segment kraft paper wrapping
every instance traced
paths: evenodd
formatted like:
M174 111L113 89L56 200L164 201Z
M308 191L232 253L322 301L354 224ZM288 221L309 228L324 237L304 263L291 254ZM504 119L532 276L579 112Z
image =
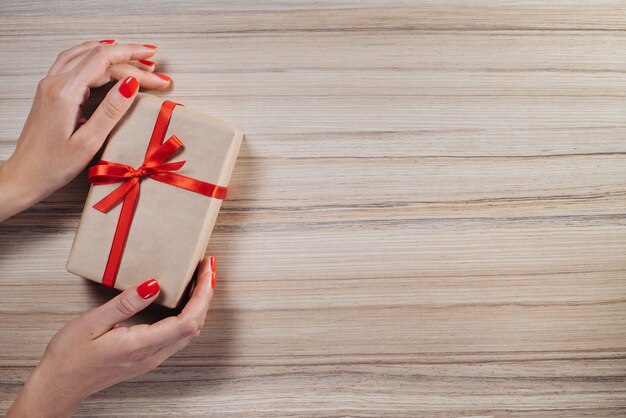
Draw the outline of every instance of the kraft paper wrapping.
M183 296L198 263L205 253L222 201L145 177L141 181L139 198L115 283L115 289L124 290L152 277L159 281L161 292L155 303L171 308L176 307ZM175 134L185 146L168 161L188 161L177 173L221 186L227 186L232 172L243 136L242 132L219 120L183 106L177 106L174 110L164 140ZM91 207L120 184L91 185L66 268L70 272L97 282L101 282L122 206L121 202L106 214ZM101 159L138 167L142 164L158 113L163 100L140 92L131 108L109 137Z

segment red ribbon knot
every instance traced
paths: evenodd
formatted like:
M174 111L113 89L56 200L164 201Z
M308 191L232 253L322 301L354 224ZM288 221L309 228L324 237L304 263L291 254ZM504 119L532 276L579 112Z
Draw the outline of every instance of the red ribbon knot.
M182 175L174 172L183 167L187 161L167 162L183 145L182 141L172 134L167 141L163 142L173 110L177 103L166 100L162 105L157 118L144 161L137 169L125 164L101 160L88 170L88 180L95 185L122 183L92 207L104 213L110 211L118 202L123 201L122 207L102 281L103 285L114 286L137 203L139 196L140 184L141 180L147 177L163 183L181 188L213 198L222 199L226 197L227 188Z
M182 142L173 134L167 141L156 148L154 152L150 153L139 168L135 169L128 165L100 160L98 164L90 168L88 172L88 178L91 183L97 185L121 182L123 183L92 207L102 212L107 212L111 209L130 192L139 187L139 182L143 176L147 176L156 180L171 184L170 177L160 175L164 173L180 170L186 161L182 161L169 163L164 163L178 150L183 147Z

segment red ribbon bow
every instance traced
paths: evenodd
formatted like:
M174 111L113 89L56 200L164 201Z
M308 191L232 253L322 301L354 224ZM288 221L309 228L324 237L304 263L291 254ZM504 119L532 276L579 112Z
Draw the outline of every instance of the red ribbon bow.
M128 165L101 160L96 165L89 168L88 173L88 180L95 185L109 184L121 182L119 186L92 207L106 213L122 199L123 204L103 276L102 283L110 287L114 286L137 203L139 196L140 182L142 178L148 177L158 181L207 196L219 199L225 199L227 188L188 177L174 172L182 168L186 161L166 162L184 145L174 134L163 143L164 139L174 107L180 104L170 101L165 101L161 106L147 150L144 162L136 169Z

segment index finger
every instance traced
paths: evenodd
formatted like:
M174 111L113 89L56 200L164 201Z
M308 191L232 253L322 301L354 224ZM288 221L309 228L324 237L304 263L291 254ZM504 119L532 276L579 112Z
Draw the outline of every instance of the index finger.
M172 344L180 340L193 337L199 333L203 326L213 295L213 288L215 281L216 274L213 270L215 265L215 261L214 257L205 257L199 265L196 286L190 299L182 311L178 316L169 317L146 327L139 326L137 338L143 346L150 346L158 349Z
M115 64L124 63L133 60L145 59L153 56L156 52L156 47L151 45L131 44L113 44L107 45L103 44L95 47L86 56L73 70L74 79L81 84L91 87L105 75L111 65Z

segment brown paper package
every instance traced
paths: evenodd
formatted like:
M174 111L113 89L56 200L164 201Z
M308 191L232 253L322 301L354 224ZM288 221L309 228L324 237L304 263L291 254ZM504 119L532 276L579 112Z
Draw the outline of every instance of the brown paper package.
M203 257L221 205L222 201L144 177L141 181L139 198L115 283L115 289L123 290L136 285L150 278L158 279L162 291L155 303L171 308L176 307L183 296L199 261ZM186 164L177 173L221 186L227 186L235 163L243 135L240 131L217 119L182 106L175 106L164 140L175 134L185 147L171 158L170 162L186 160ZM97 282L101 282L122 205L118 204L106 214L91 207L120 184L91 186L66 267L67 271ZM140 93L131 108L109 137L101 159L137 167L141 165L163 100L157 97Z

